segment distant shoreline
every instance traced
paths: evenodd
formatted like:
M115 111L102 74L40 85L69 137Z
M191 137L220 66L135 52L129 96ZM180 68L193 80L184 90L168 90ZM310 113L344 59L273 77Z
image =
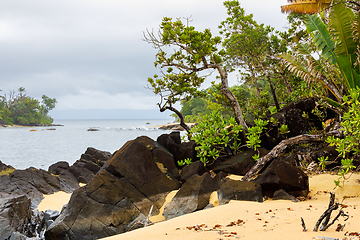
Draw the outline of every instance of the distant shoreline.
M178 130L182 131L184 130L180 125L180 123L170 123L166 124L153 126L149 126L152 128L156 128L164 130ZM191 128L197 123L185 123Z
M15 124L13 125L0 125L0 129L1 127L6 128L15 128L30 127L52 127L59 126L63 126L65 125L58 124L54 124L38 125L19 125Z

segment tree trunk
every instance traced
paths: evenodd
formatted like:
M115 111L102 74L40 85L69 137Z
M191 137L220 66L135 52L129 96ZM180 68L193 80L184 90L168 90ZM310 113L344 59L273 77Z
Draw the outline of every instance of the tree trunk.
M259 86L256 78L252 68L250 69L251 71L252 76L257 92L259 100L260 98L261 100L261 94Z
M272 82L270 78L270 76L263 65L263 64L259 58L257 58L258 62L259 63L261 67L264 72L268 82L269 82L270 87L272 94L273 98L277 111L280 111L280 107L277 99L275 91L273 87Z
M266 76L269 83L272 94L274 101L277 111L280 111L280 107L276 96L275 90L274 90L272 82L269 75L266 72Z
M324 135L320 134L316 135L311 135L305 134L283 140L276 146L266 155L258 160L256 164L248 171L242 179L242 181L248 181L252 179L256 174L258 174L265 165L272 160L277 157L289 146L297 144L304 143L319 141L323 141L324 139ZM341 134L340 130L337 129L327 133L325 137L334 136L340 136Z
M161 107L159 104L160 110L160 112L165 112L163 111L168 110L172 111L179 117L180 121L180 126L184 128L187 132L188 133L190 133L190 128L185 122L184 117L181 113L181 112L171 106L167 106Z
M248 127L245 121L244 121L241 108L236 98L233 94L229 89L228 84L228 80L226 71L222 69L222 68L218 63L217 65L217 69L220 75L221 79L221 91L224 95L230 102L232 109L233 107L236 122L242 126L243 127L243 131L242 132L244 136L247 131Z
M285 72L283 73L281 73L282 78L289 94L291 94L293 91L291 86L287 79Z

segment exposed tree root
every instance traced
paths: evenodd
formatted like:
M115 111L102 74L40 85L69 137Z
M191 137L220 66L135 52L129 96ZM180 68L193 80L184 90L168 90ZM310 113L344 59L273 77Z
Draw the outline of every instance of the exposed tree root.
M263 157L258 159L257 163L248 171L242 179L242 181L248 181L252 179L255 175L259 173L264 166L275 158L279 156L279 154L283 152L288 146L304 143L323 141L328 137L331 136L336 136L340 137L342 133L339 129L336 129L325 134L311 135L306 134L297 136L283 140L276 146L266 155Z

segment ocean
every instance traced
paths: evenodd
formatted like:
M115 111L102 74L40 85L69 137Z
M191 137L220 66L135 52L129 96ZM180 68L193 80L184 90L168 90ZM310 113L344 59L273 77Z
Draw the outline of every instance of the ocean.
M88 147L93 147L99 150L108 151L112 153L120 148L128 141L144 135L156 140L158 136L165 133L169 133L172 131L162 130L151 126L161 125L172 122L170 120L56 120L53 124L60 124L65 126L43 127L18 127L0 128L0 161L17 169L24 169L31 167L48 170L49 166L59 161L67 161L71 166L85 152ZM91 128L99 131L86 131Z

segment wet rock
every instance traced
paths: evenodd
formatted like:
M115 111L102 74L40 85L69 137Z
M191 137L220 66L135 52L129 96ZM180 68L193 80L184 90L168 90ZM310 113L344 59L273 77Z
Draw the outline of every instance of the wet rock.
M261 187L259 184L252 182L243 181L237 180L233 180L229 178L225 178L221 183L219 192L218 197L219 195L219 204L221 205L226 204L232 200L255 201L259 202L263 202L263 196L262 192Z
M205 173L200 176L196 174L187 180L176 194L172 200L172 201L165 205L163 215L166 219L170 219L176 217L199 210L204 209L209 203L210 196L212 192L218 189L216 183L209 173Z
M290 194L296 197L301 196L307 196L309 191L309 187L308 176L299 168L290 164L290 163L278 159L274 159L266 169L253 181L261 185L263 194L269 197L273 197L274 192L280 189L283 189Z

